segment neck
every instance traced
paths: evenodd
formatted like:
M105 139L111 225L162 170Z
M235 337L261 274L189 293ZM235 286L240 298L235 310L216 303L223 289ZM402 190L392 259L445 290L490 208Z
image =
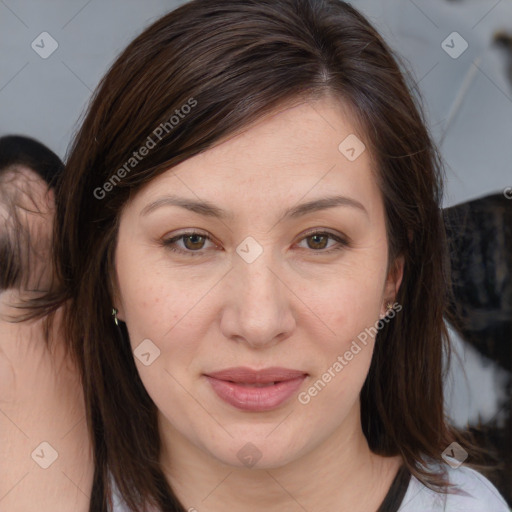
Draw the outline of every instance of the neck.
M9 482L10 491L5 499L6 508L12 503L11 509L29 510L36 501L41 510L58 510L64 503L67 510L87 511L93 475L93 466L87 429L83 396L77 370L66 355L64 340L59 334L60 310L56 315L49 348L45 339L42 320L26 322L11 322L11 318L20 312L14 306L20 298L28 298L11 291L0 294L0 409L0 440L9 464L0 465L0 482ZM48 449L39 447L42 441L48 443L59 456L38 478L25 480L23 486L16 483L21 475L37 470L33 453L48 453Z
M2 368L1 377L2 389L8 390L8 394L2 394L2 402L9 408L25 408L25 404L32 404L35 410L39 409L38 403L39 397L38 393L45 385L47 391L50 387L56 390L62 395L69 393L69 387L59 388L63 382L75 381L76 370L70 363L60 331L61 311L57 312L51 328L49 339L45 338L44 319L38 319L26 321L19 321L19 316L27 311L18 306L28 299L37 296L34 292L21 292L14 290L8 290L0 293L0 364ZM33 415L34 421L37 422L37 415Z
M160 423L164 448L162 462L172 487L186 509L214 512L226 509L226 503L230 504L230 509L242 512L296 510L303 510L353 512L376 510L384 498L401 463L400 457L384 458L371 452L360 425L359 404L358 400L346 422L328 438L321 441L314 450L279 467L242 469L225 464L211 457L189 441L160 417Z
M20 306L24 305L26 301L41 296L45 292L26 290L10 289L0 292L0 321L7 322L13 322L23 311Z

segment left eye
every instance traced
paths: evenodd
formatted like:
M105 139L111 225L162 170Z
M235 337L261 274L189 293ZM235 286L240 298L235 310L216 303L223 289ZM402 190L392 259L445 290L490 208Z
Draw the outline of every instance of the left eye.
M341 237L329 232L316 231L308 233L305 237L303 237L302 241L311 239L313 243L309 243L309 248L316 249L314 252L328 253L345 248L348 244L347 240ZM328 250L318 250L321 249L325 249L327 243L329 239L333 240L338 243L333 245L334 247L331 246Z
M203 254L203 249L205 241L211 241L211 238L207 235L195 232L188 232L163 241L163 245L171 250L171 251L192 256L197 256ZM318 252L323 254L328 253L345 248L348 244L347 240L330 232L320 231L311 232L301 239L301 241L312 239L312 243L307 244L314 252ZM338 243L334 247L324 250L329 239L333 240ZM184 249L177 246L177 241L183 241Z

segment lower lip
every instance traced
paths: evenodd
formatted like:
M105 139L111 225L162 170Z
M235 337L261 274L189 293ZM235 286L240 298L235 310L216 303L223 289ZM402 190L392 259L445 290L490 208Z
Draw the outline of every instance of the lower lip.
M241 410L258 412L271 410L277 408L295 393L304 382L306 375L300 377L280 382L270 386L262 387L257 387L243 386L233 382L221 380L212 377L206 376L216 394L223 400L229 404Z

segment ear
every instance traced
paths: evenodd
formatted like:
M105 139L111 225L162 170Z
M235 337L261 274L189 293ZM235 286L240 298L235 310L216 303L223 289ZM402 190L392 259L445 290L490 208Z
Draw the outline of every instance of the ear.
M398 255L390 266L388 272L384 289L382 309L382 314L386 315L386 303L394 303L403 278L404 266L405 259L403 255Z
M46 192L45 198L47 202L47 210L52 211L55 209L55 192L53 188L48 187L47 191Z

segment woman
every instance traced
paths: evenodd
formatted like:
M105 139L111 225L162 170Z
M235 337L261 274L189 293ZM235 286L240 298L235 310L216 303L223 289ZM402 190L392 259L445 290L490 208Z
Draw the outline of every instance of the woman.
M349 5L336 0L193 0L155 22L127 47L102 80L74 142L57 194L56 269L63 285L59 297L47 299L45 311L64 304L67 338L81 370L96 469L90 511L107 510L114 495L114 510L218 511L289 510L325 511L426 510L456 509L506 511L505 502L487 479L460 463L473 447L445 421L442 392L442 356L447 338L443 320L445 301L444 236L439 210L441 191L440 163L421 114L388 47L368 21Z

